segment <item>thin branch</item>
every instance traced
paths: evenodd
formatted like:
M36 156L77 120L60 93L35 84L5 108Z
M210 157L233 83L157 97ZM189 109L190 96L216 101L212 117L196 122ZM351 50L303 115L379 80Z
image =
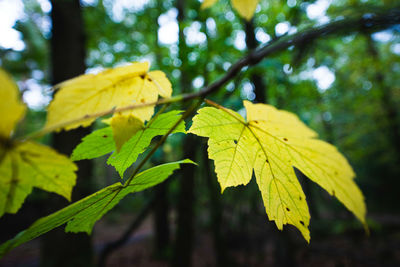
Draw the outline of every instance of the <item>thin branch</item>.
M184 94L169 98L165 98L158 101L140 104L134 104L120 108L116 108L86 116L43 129L28 136L27 139L33 139L71 124L86 120L112 114L116 112L121 112L156 105L185 101L196 98L205 97L215 92L235 77L244 67L256 65L268 56L281 52L292 46L298 46L302 45L306 42L312 42L319 38L335 34L340 34L345 35L356 31L367 32L374 32L386 29L393 25L400 24L400 5L388 10L384 9L375 8L361 14L344 19L337 20L324 25L310 28L291 35L286 35L255 50L232 65L225 75L218 80L208 86L204 87L199 91L194 93Z
M203 98L202 98L196 102L193 103L184 113L179 119L169 130L166 134L162 136L162 137L152 149L141 162L140 162L131 175L124 184L123 187L125 187L129 185L134 178L135 176L156 151L166 140L171 133L178 127L180 123L192 114L201 104L203 100Z

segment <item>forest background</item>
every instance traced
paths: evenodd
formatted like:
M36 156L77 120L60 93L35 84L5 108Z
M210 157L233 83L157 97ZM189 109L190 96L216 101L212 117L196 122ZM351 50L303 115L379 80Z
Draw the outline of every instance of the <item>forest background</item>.
M187 167L156 188L128 197L96 226L93 236L64 234L61 229L20 247L1 260L0 264L7 266L86 266L97 264L136 266L209 266L291 266L295 265L314 266L392 266L400 263L400 222L398 189L400 173L400 123L398 103L400 96L400 27L397 23L377 32L360 27L340 31L328 36L318 36L272 54L257 65L244 69L228 84L209 98L236 111L242 109L242 100L265 103L296 113L308 125L319 133L322 139L334 144L349 160L357 175L357 182L366 198L371 236L366 236L362 226L341 204L307 179L301 181L310 207L312 240L309 246L292 227L287 227L281 232L268 220L254 179L247 187L228 189L221 195L215 176L213 164L207 157L205 140L188 135L174 135L153 157L149 166L189 157L199 163L200 167ZM353 16L367 16L372 13L400 9L394 1L330 1L262 0L250 22L242 19L227 1L220 1L210 9L201 10L199 0L88 1L54 1L40 0L4 1L0 2L1 23L0 63L18 82L24 100L30 108L25 119L18 130L23 133L36 131L44 124L47 106L52 96L51 85L84 73L96 73L102 69L134 61L149 61L153 69L163 70L172 82L175 94L197 91L225 74L232 64L260 45L268 45L296 32ZM57 196L36 189L16 215L7 215L0 219L0 241L7 240L39 218L67 204ZM79 186L74 190L74 199L78 199L114 182L115 170L106 164L106 157L89 162L80 162ZM68 155L88 130L80 129L73 132L44 136L41 141ZM126 235L127 240L121 248L107 250L107 244L118 239L131 225L134 232Z

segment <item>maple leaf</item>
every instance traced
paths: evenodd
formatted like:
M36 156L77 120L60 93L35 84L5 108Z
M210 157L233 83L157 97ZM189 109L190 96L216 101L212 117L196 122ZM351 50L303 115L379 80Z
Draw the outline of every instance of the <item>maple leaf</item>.
M164 164L148 169L136 175L129 184L123 185L119 182L102 189L95 193L60 210L48 216L41 218L34 223L27 229L17 235L12 239L4 243L0 247L0 258L4 256L8 251L49 231L66 223L66 232L84 232L91 233L94 225L99 219L122 200L128 194L141 191L154 186L166 180L173 172L179 168L180 164L196 164L190 160L186 159L181 161Z
M236 10L239 14L241 16L247 20L250 21L253 16L257 6L259 2L259 0L231 0L232 5ZM204 0L201 6L202 10L210 7L215 4L218 0Z
M163 72L159 71L153 71L149 72L149 65L146 61L145 63L134 63L129 65L106 70L97 74L85 74L61 83L57 86L58 90L48 109L48 116L45 128L56 127L63 124L69 124L58 128L58 130L63 129L69 130L81 126L88 126L95 120L94 116L99 113L109 111L114 108L120 108L136 104L151 103L157 101L158 96L167 97L171 96L172 92L171 84ZM152 105L122 112L121 115L132 115L143 122L150 119L154 112L154 105ZM84 119L87 115L91 118Z
M366 209L363 195L354 181L355 174L345 158L339 153L335 147L323 141L316 139L317 134L300 121L296 115L286 111L278 110L270 105L260 104L253 104L244 100L244 105L247 112L247 120L243 119L238 113L214 104L220 108L208 107L200 109L194 119L189 132L204 137L208 137L208 149L209 157L215 161L215 168L222 191L228 186L246 185L250 180L254 169L257 183L261 192L265 208L270 220L274 220L277 226L281 230L284 224L291 224L298 228L308 243L311 237L308 228L310 216L304 193L293 169L295 167L308 177L319 185L345 205L359 220L365 224Z
M34 142L26 141L22 142L11 139L12 133L16 124L24 115L26 108L24 104L18 99L18 89L15 84L4 71L0 69L0 96L8 101L0 101L0 113L2 117L2 122L0 128L0 217L5 213L16 213L32 190L33 186L47 191L56 193L70 200L71 193L72 189L75 184L76 177L75 173L76 167L68 158L60 154L48 147Z

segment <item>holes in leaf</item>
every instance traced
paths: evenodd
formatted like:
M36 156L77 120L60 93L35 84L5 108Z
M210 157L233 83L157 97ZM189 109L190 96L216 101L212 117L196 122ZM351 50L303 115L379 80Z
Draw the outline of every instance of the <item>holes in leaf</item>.
M234 140L234 144L236 145L238 143L237 140Z
M286 208L286 209L289 213L290 209L287 207Z
M299 198L300 202L302 199L302 197L300 195Z
M299 221L301 225L302 224L304 227L305 225L303 221Z
M266 159L266 163L269 163L268 159Z

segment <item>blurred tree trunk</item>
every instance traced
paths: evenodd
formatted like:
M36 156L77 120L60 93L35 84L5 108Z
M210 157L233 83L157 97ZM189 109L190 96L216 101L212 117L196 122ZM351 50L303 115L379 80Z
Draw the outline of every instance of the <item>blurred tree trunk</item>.
M254 88L255 98L255 102L260 103L267 103L267 88L264 81L262 76L256 71L258 70L253 70L252 74L251 75L251 83L253 84ZM245 31L246 37L245 39L247 48L249 53L253 50L257 48L259 44L256 39L255 34L255 32L253 20L249 20L251 21L246 21L244 22L245 26Z
M210 196L210 203L211 207L209 207L211 214L211 228L213 235L214 248L214 252L216 256L216 266L221 267L227 266L231 266L233 264L228 264L228 261L226 247L222 229L222 206L221 195L217 180L215 176L208 157L207 149L207 145L205 143L202 149L203 159L202 161L204 165L205 176Z
M84 33L83 22L79 0L52 0L52 12L51 16L52 20L51 55L52 73L52 83L56 84L85 72L85 37ZM90 236L84 233L77 234L65 233L63 228L57 228L44 236L42 240L41 249L41 266L48 266L67 267L76 266L88 267L92 265L92 246ZM81 138L90 132L89 128L79 128L79 129L67 132L64 131L53 135L53 147L63 154L70 155L75 146L80 142ZM92 172L92 165L90 161L82 161L78 163L77 184L74 189L72 199L74 201L83 197L90 193L90 179ZM57 210L68 204L64 199L57 198L55 201L49 202L52 210Z
M164 258L167 254L168 248L170 244L170 226L169 215L170 207L168 197L168 180L167 180L160 184L155 187L155 194L154 217L154 234L155 232L154 254L158 257ZM162 0L157 0L157 11L158 13L156 17L156 29L154 30L155 38L154 48L155 47L156 62L158 69L162 69L162 54L160 50L159 42L158 37L158 25L157 21L163 10L162 4ZM157 164L161 164L158 161Z
M383 74L379 67L381 65L380 60L379 52L375 46L374 42L370 35L366 35L367 41L368 49L373 60L376 65L375 80L374 82L380 91L380 99L382 108L389 131L388 135L395 151L396 155L396 161L400 166L400 133L399 116L396 105L393 100L394 99L394 95L391 88L386 85L384 73Z
M192 264L192 255L194 235L194 182L195 168L187 164L182 166L182 176L179 182L179 187L177 223L176 236L172 262L172 266L179 267L190 267ZM181 92L186 93L191 91L191 76L190 71L188 71L189 64L187 64L188 59L188 49L186 45L184 33L185 8L186 0L176 0L176 4L178 11L179 35L179 58L182 63L181 67L180 82ZM195 156L197 149L197 144L193 135L189 135L185 137L183 144L183 158L188 158L195 161Z

